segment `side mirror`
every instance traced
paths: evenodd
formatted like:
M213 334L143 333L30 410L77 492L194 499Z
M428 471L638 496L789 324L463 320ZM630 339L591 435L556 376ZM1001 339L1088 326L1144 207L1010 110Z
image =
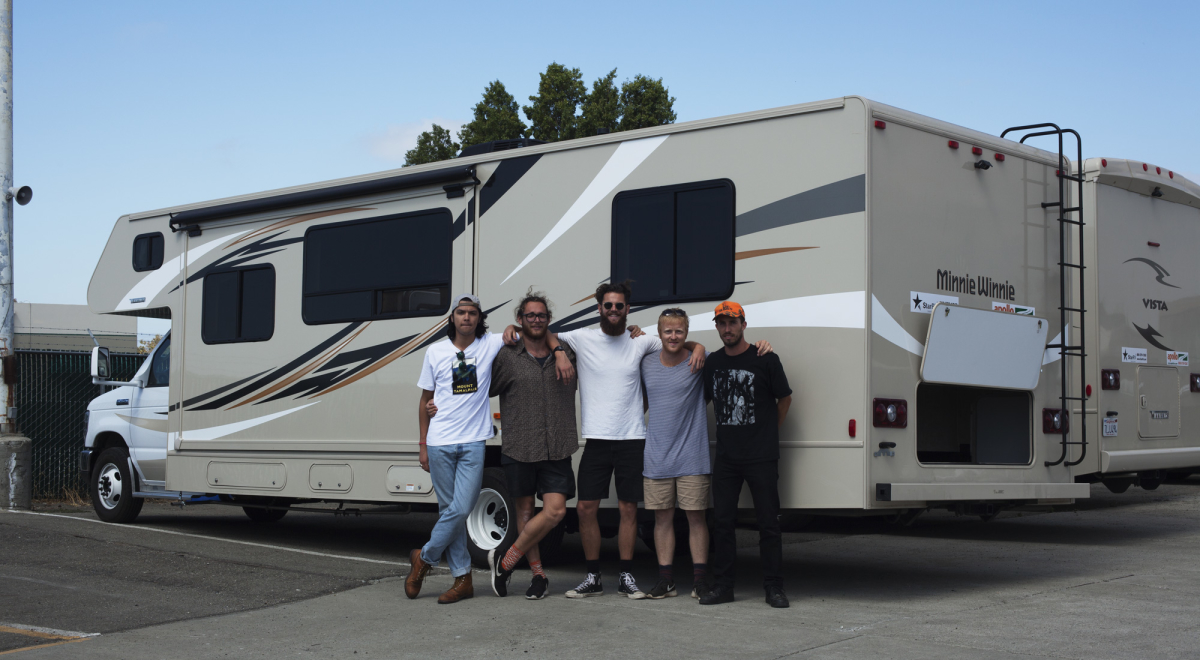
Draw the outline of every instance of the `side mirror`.
M109 357L109 348L96 346L92 349L90 365L90 370L92 378L106 380L110 378Z

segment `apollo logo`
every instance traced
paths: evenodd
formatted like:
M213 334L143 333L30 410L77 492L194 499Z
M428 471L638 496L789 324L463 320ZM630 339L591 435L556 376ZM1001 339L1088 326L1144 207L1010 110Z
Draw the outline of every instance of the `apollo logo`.
M992 310L994 311L1018 315L1033 316L1035 313L1035 308L1023 306L1001 301L993 301L993 305Z

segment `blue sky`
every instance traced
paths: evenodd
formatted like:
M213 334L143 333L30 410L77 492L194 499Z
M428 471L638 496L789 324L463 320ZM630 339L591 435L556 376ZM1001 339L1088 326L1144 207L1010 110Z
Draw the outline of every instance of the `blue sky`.
M620 81L639 73L665 79L681 122L855 93L995 135L1010 125L1054 120L1082 132L1086 155L1139 159L1200 178L1196 32L1200 3L1099 2L1077 3L631 2L584 3L220 2L82 2L14 0L15 179L36 189L33 203L15 210L16 299L44 303L85 303L88 280L115 221L121 214L399 167L418 133L432 121L455 126L467 120L486 83L499 78L522 103L536 90L538 75L552 60L581 69L588 83L615 67Z

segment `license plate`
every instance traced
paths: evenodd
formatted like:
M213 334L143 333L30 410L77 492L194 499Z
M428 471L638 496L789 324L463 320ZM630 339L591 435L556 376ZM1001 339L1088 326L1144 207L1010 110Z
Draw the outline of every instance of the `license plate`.
M1118 435L1118 418L1114 417L1103 418L1102 429L1102 435L1106 437L1114 437Z

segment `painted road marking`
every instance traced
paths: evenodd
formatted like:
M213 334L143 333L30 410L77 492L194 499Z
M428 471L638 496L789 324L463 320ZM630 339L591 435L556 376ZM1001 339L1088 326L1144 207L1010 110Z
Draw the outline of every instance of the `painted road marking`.
M14 634L45 641L39 644L5 651L0 651L0 655L6 655L36 649L44 648L83 641L93 637L99 636L99 633L85 633L11 623L0 623L0 633Z

